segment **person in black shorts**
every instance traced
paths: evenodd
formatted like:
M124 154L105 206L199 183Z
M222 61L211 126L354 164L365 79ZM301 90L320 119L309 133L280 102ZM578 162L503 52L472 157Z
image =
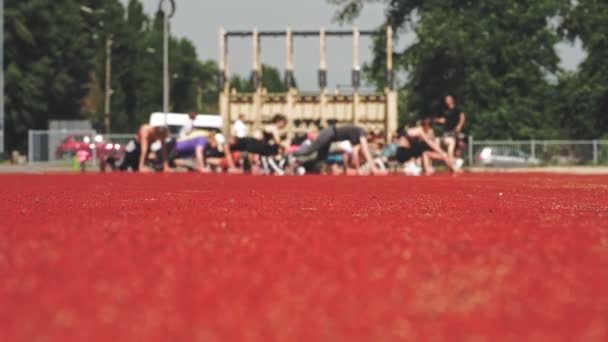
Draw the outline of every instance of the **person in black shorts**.
M166 140L169 135L168 128L163 126L151 126L147 124L143 124L139 129L134 139L129 142L125 148L125 154L121 164L118 168L121 172L130 169L137 172L152 172L154 170L146 166L151 145L158 140L161 145L162 165L162 169L165 173L171 171L168 160L168 154L166 146Z
M287 120L285 116L281 114L276 114L272 119L271 123L265 126L262 131L255 132L252 137L232 137L230 140L230 151L246 152L243 163L245 167L245 171L250 171L253 173L257 173L261 166L268 173L283 174L283 170L279 167L274 159L279 153L281 149L280 130L286 126Z
M372 174L383 174L384 172L376 167L371 156L368 144L366 131L362 128L354 125L348 125L337 127L332 125L320 131L313 139L311 144L303 146L293 153L293 156L297 157L308 156L317 152L316 161L325 162L328 156L330 148L332 143L344 141L348 140L353 146L360 146L360 149L367 163L369 163Z
M432 172L432 167L430 164L430 159L437 159L445 161L448 167L452 170L452 164L447 155L429 134L429 127L431 127L431 119L423 119L420 125L408 129L404 129L399 135L399 146L396 152L396 158L399 163L406 163L415 159L421 158L423 166L428 175Z

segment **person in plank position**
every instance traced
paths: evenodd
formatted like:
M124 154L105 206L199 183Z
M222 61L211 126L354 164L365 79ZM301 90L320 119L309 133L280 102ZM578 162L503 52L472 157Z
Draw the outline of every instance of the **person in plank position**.
M304 145L292 154L297 157L309 156L317 152L316 161L321 162L326 162L330 150L331 144L335 142L348 141L354 146L359 146L360 150L364 157L366 162L370 164L370 169L373 174L383 174L384 172L380 170L374 165L369 148L365 129L354 125L348 125L337 127L332 125L320 131L316 136L312 136L312 143L308 145Z
M134 139L133 139L127 144L124 157L119 169L119 170L124 171L130 169L137 172L153 172L153 170L145 165L150 151L150 147L154 142L159 141L161 145L162 166L163 172L169 172L171 171L168 160L168 156L166 144L166 140L169 135L168 128L163 126L152 126L145 124L140 127Z

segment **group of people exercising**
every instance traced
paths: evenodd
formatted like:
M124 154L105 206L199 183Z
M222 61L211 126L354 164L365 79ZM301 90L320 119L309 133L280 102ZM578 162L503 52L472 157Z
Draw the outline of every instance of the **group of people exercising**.
M355 125L330 125L326 127L311 129L305 136L296 138L287 144L282 138L281 131L287 126L287 118L281 114L275 114L271 121L260 130L249 134L243 115L233 123L231 135L228 139L219 132L200 131L194 128L195 113L190 114L190 123L183 126L177 138L171 139L167 127L141 126L133 140L127 145L124 158L118 169L122 171L131 170L141 172L163 171L169 172L176 168L185 168L195 171L286 175L310 173L355 174L383 175L389 171L387 165L391 163L404 166L404 171L409 174L434 174L433 160L443 161L451 172L458 172L462 162L458 157L461 132L465 122L465 115L456 105L453 96L446 96L445 101L446 111L437 117L421 119L414 127L405 127L395 134L391 142L386 142L378 135L370 133ZM442 124L444 129L444 139L435 138L433 124ZM154 142L161 146L154 151L150 148Z

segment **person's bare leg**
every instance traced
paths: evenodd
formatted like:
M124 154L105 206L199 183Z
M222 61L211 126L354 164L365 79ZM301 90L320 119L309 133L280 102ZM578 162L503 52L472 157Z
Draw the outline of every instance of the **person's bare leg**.
M447 146L448 161L449 165L453 165L454 163L454 153L456 145L456 139L452 137L448 137L444 139Z
M431 175L435 173L435 171L432 165L432 161L430 156L430 152L424 152L422 156L422 161L424 172L427 175Z
M353 168L358 172L360 171L361 161L360 153L360 149L359 146L355 146L353 149L351 159L352 168ZM367 159L366 162L368 162Z
M257 154L253 153L249 153L248 156L251 167L251 173L254 175L259 175L260 173L260 156Z
M339 165L337 164L331 164L330 169L330 173L335 176L343 174L343 172Z

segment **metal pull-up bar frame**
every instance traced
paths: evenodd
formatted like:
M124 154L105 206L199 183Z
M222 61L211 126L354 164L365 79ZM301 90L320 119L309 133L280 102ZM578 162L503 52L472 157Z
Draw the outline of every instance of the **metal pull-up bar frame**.
M249 31L225 31L222 27L219 32L219 61L220 111L224 119L224 132L228 135L232 116L240 112L246 112L254 127L261 127L263 116L268 116L268 111L277 110L283 112L288 118L287 134L292 137L295 132L294 122L313 112L323 124L327 124L328 120L374 125L382 124L387 136L397 128L397 94L394 88L393 65L393 29L389 26L385 29L386 39L386 81L383 94L362 97L359 93L360 79L359 41L361 36L378 36L383 34L383 30L360 30L354 26L352 30L294 30L288 29L281 31L255 30ZM352 82L354 93L350 96L330 95L327 90L327 54L326 49L328 37L352 37L353 47ZM308 96L298 95L294 79L294 38L318 37L320 46L318 80L320 91L318 95ZM261 59L261 38L285 38L286 46L285 83L287 91L279 96L268 97L261 83L262 64ZM232 38L252 38L252 80L254 92L243 95L238 94L229 86L228 40Z
M384 34L381 30L360 30L355 27L351 30L326 30L322 28L318 30L295 30L287 29L283 31L274 30L230 31L220 30L219 37L220 49L219 64L220 74L218 78L220 89L223 89L228 81L228 38L253 38L253 61L251 78L254 88L258 87L261 80L261 38L275 38L286 37L286 59L285 83L288 88L295 86L293 75L293 37L320 37L320 64L318 76L319 87L323 89L327 87L326 37L353 37L353 62L352 83L353 89L358 89L360 85L359 42L360 36L376 36ZM389 25L386 29L386 52L387 57L386 66L386 86L390 89L394 89L392 60L393 50L393 34L392 29Z

